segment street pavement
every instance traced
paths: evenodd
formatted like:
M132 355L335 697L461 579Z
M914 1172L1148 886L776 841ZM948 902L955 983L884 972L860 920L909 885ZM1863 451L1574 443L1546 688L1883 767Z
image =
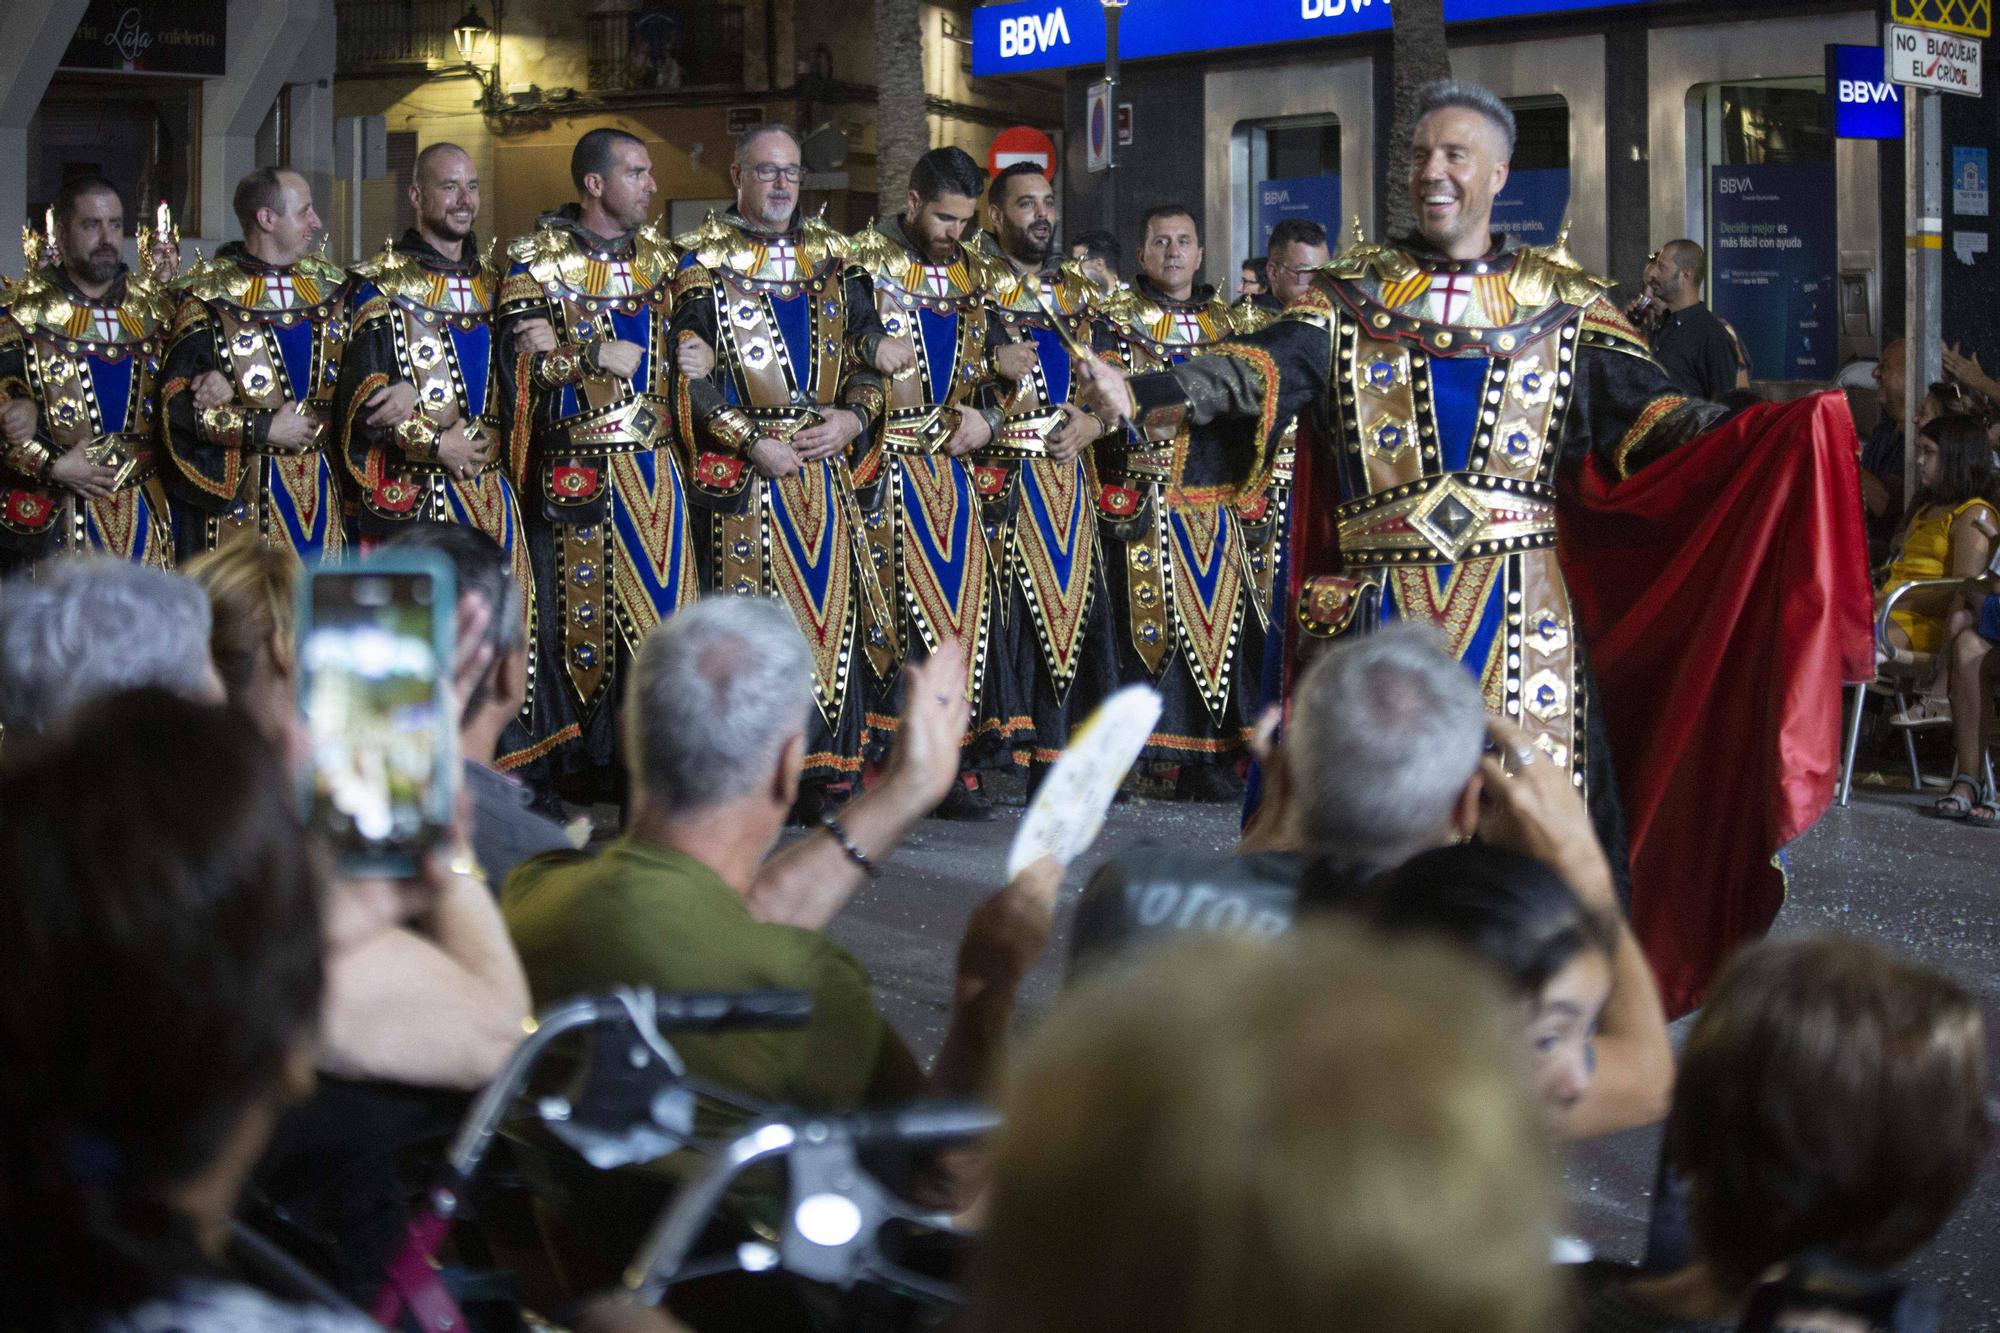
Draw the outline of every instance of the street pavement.
M1988 1017L1989 1069L2000 1072L2000 877L1993 874L2000 834L1918 817L1919 801L1904 792L1858 787L1851 808L1835 808L1788 850L1789 893L1776 933L1828 930L1864 935L1948 973L1978 997ZM920 1057L928 1060L943 1036L958 939L971 908L998 885L1020 810L1004 805L1000 819L979 825L926 820L885 869L833 922L828 933L860 958L874 977L881 1006ZM1660 1133L1655 1128L1614 1136L1570 1149L1564 1169L1573 1230L1607 1259L1636 1260L1641 1253ZM1150 839L1201 852L1226 849L1234 840L1236 816L1233 807L1138 800L1114 809L1098 844L1067 876L1049 954L1025 983L1016 1033L1028 1032L1062 984L1070 916L1091 868L1125 847ZM1990 1165L1979 1185L1938 1240L1910 1265L1915 1274L1944 1288L1949 1297L1945 1329L2000 1330L2000 1183Z

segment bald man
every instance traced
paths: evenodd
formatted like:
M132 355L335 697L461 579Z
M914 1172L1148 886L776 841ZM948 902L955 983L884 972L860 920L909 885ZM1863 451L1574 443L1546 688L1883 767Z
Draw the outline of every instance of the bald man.
M1699 298L1706 273L1706 256L1700 244L1686 238L1669 241L1651 258L1644 275L1646 289L1667 312L1650 342L1654 357L1679 389L1696 398L1714 401L1736 386L1738 365L1735 342L1726 326Z

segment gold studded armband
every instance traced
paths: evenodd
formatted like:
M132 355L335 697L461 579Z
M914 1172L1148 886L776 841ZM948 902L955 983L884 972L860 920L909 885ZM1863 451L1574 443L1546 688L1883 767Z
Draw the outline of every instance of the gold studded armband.
M39 440L32 438L20 443L7 446L0 458L12 470L25 476L41 481L49 481L56 459L55 453Z
M421 412L417 412L395 428L395 438L407 458L414 463L434 463L438 456L438 445L443 430Z
M246 414L242 409L229 404L199 410L197 421L197 433L205 443L230 448L242 448L246 441Z
M760 434L754 422L739 408L724 406L715 410L703 421L706 431L714 442L726 448L739 452L746 451Z
M583 377L585 366L583 354L574 344L561 344L553 350L542 355L534 370L534 376L542 387L553 389L580 382Z

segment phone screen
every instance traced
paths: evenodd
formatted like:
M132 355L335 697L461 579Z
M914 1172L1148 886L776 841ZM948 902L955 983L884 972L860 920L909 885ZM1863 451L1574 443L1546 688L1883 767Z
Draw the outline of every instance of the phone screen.
M311 825L329 839L345 865L398 873L413 872L417 856L449 821L456 761L454 720L448 716L442 677L451 653L452 616L439 611L453 606L448 574L420 570L371 568L364 564L309 572L301 626L301 698L311 755L306 814Z

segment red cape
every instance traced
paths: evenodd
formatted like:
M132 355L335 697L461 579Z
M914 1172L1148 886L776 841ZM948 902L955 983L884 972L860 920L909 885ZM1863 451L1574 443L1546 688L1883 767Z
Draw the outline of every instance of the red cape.
M1784 880L1773 855L1817 820L1832 798L1840 753L1843 683L1873 678L1872 601L1857 475L1859 445L1844 396L1830 391L1791 402L1753 406L1623 481L1611 482L1594 459L1562 487L1558 553L1599 688L1601 724L1607 726L1631 844L1632 920L1673 1017L1698 1007L1713 976L1736 947L1766 931L1783 900Z

